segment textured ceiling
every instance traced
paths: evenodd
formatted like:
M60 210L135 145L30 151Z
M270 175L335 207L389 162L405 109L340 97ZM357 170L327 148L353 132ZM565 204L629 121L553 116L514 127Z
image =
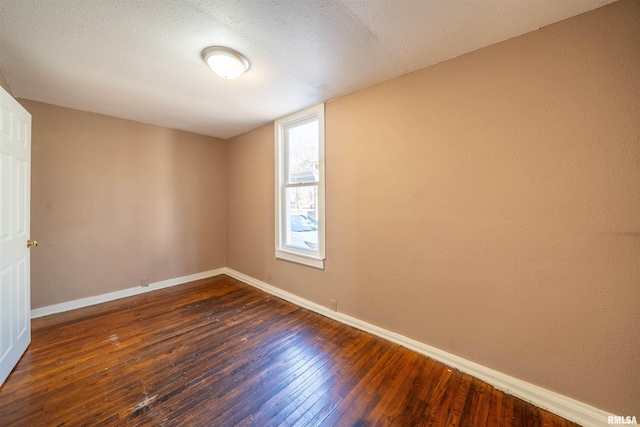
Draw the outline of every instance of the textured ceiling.
M608 0L208 0L0 0L0 66L15 96L223 138L231 137L303 108L357 91L372 85L521 34L612 2ZM216 77L201 59L201 50L210 45L226 45L243 53L251 63L250 71L236 80L228 81Z

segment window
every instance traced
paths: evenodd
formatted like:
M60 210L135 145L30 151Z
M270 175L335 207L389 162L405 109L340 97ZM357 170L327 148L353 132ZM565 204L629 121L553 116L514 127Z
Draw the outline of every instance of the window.
M276 161L276 257L323 269L325 256L324 192L324 103L276 121L275 126Z

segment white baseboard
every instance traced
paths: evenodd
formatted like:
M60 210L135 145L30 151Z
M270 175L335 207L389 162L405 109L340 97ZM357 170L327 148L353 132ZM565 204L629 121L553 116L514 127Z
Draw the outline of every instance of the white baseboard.
M584 426L605 426L611 414L565 396L502 373L420 342L376 326L342 313L333 311L328 308L300 297L229 268L225 267L217 269L153 283L146 287L136 287L87 298L80 299L31 310L31 319L123 298L222 274L226 274L247 284L300 306L340 322L388 340L425 355L488 383L496 388Z
M236 279L259 289L317 313L385 339L432 358L442 363L479 379L507 393L517 397L569 420L585 426L603 426L608 425L608 417L614 415L557 393L494 370L420 342L387 330L342 313L332 311L327 308L229 268L224 268L224 273Z
M198 273L176 278L150 283L148 287L135 287L109 293L91 297L84 298L44 307L33 309L31 311L31 319L36 318L102 303L157 290L190 282L226 273L224 268L220 268L214 270Z

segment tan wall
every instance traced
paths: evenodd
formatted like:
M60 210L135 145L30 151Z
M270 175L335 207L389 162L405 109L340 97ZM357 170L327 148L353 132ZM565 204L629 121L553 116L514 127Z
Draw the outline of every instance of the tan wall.
M41 243L32 253L32 307L36 308L140 285L141 276L148 277L153 282L211 270L225 266L225 142L218 139L20 99L20 103L32 114L32 161L31 236Z
M232 139L228 144L227 266L325 306L335 297L340 311L468 359L614 413L640 416L640 84L640 2L626 0L400 78L326 104L327 202L327 259L324 271L274 259L273 125L266 126ZM266 270L273 270L273 280L267 280Z
M1 67L0 70L0 87L4 88L8 93L13 94L13 93L8 84L4 76L4 73Z

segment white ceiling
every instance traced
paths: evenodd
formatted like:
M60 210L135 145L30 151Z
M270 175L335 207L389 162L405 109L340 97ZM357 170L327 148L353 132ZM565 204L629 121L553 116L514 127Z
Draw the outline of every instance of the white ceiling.
M612 2L605 0L164 0L0 0L0 67L16 97L24 98L224 138L231 137L298 110L360 90L375 84L521 34ZM201 59L201 50L212 45L224 45L237 50L249 59L251 66L247 74L229 82L218 78Z

